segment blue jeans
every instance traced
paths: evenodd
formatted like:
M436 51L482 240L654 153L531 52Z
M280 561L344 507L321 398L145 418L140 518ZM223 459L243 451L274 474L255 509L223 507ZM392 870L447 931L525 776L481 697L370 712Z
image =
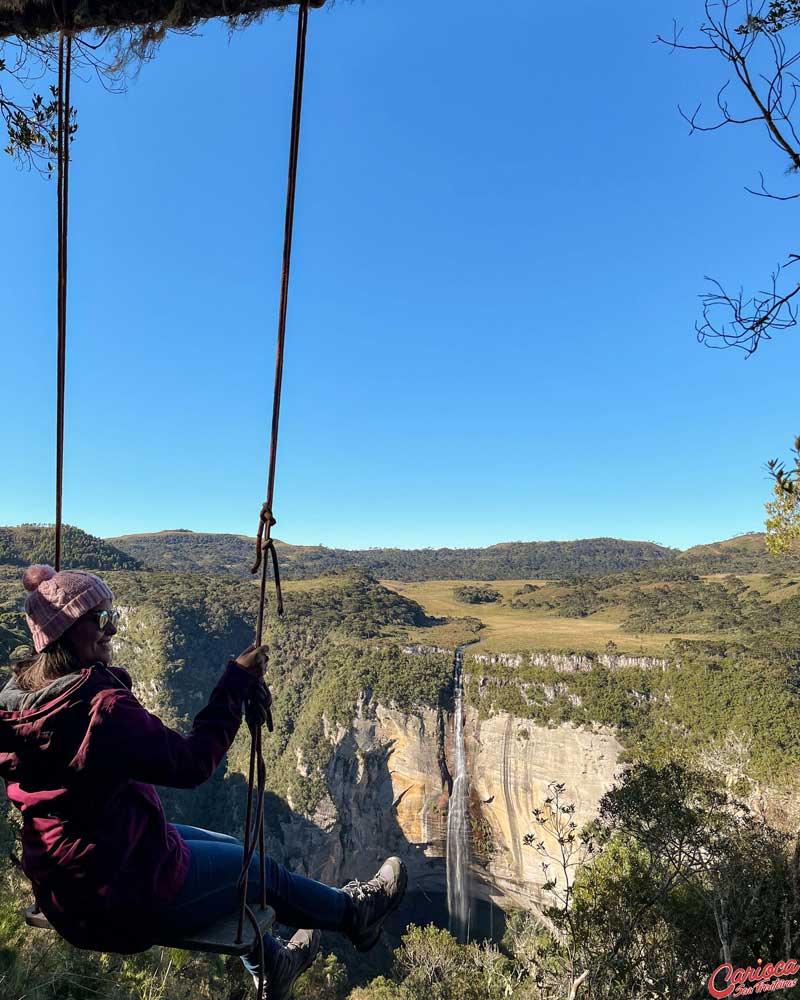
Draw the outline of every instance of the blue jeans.
M190 849L190 866L186 880L176 899L158 914L166 929L180 933L191 932L237 910L241 899L237 885L245 851L241 842L232 837L193 827L175 824L175 827ZM278 921L291 927L343 931L350 919L352 901L344 892L300 875L293 874L266 855L265 863L266 900L275 911ZM261 892L259 854L255 853L249 865L248 903L260 901ZM268 971L280 946L270 934L264 936L265 961ZM246 969L254 975L258 974L258 949L241 959Z

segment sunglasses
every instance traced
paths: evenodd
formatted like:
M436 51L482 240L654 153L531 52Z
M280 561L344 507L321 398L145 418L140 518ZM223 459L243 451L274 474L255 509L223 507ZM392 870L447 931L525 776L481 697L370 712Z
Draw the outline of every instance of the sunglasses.
M92 614L100 630L103 631L111 624L116 629L121 619L121 613L117 610L102 610Z

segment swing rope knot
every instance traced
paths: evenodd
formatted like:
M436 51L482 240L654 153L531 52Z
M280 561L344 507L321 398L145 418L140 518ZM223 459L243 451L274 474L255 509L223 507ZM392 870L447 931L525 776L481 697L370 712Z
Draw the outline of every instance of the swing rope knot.
M267 572L269 560L263 557L265 552L270 552L276 591L277 614L282 615L284 610L276 548L270 532L276 522L272 510L275 480L291 256L301 120L309 0L300 0L298 23L284 238L284 245L279 314L268 479L266 502L262 505L256 542L256 558L252 571L253 575L261 570L260 590L255 645L262 645L266 597ZM263 681L248 707L248 724L251 730L251 746L244 845L244 856L240 881L240 910L236 940L241 942L245 918L253 919L247 903L249 867L258 845L261 886L261 906L266 908L266 888L264 838L264 798L266 778L263 756L261 718L272 730L271 699ZM264 984L264 957L262 944L260 971L257 991L260 999ZM256 803L254 818L253 799Z
M256 541L256 560L251 570L254 575L261 567L262 571L262 579L261 600L257 633L256 644L260 646L263 622L263 612L266 589L266 582L267 562L262 566L263 554L267 553L271 556L276 594L276 608L278 615L283 615L284 608L277 551L273 540L270 534L270 528L277 523L269 503L265 502L261 509L259 525Z
M261 523L268 521L270 527L277 523L269 504L266 501L262 506L260 514Z
M272 540L270 536L270 530L277 522L273 514L269 503L265 502L261 508L259 524L256 541L256 560L250 572L255 574L261 565L263 551L270 547Z

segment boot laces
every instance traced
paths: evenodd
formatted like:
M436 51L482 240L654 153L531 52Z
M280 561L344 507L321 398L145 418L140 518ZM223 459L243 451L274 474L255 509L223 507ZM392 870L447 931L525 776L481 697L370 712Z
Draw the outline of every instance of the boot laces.
M342 890L346 892L354 899L361 900L365 900L372 896L380 894L384 892L386 887L382 881L376 878L367 882L361 882L358 880L354 880L348 883Z

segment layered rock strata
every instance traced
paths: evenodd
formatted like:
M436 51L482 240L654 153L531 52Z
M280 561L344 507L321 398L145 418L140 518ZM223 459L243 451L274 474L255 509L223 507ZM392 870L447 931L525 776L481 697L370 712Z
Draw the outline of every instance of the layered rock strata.
M351 727L328 732L335 747L326 774L327 794L319 805L311 823L294 816L287 820L280 839L286 862L335 885L352 876L369 878L386 854L396 853L405 859L414 888L420 893L444 893L447 811L453 768L453 719L431 709L409 714L378 705L362 709ZM579 826L594 817L600 799L619 773L620 744L609 729L590 731L567 725L549 728L504 713L482 720L474 709L467 708L465 730L470 790L470 813L475 841L472 868L473 892L503 908L535 908L541 901L541 888L545 880L539 852L523 843L525 835L534 829L532 809L543 807L553 781L565 784L564 801L576 804L574 819Z

